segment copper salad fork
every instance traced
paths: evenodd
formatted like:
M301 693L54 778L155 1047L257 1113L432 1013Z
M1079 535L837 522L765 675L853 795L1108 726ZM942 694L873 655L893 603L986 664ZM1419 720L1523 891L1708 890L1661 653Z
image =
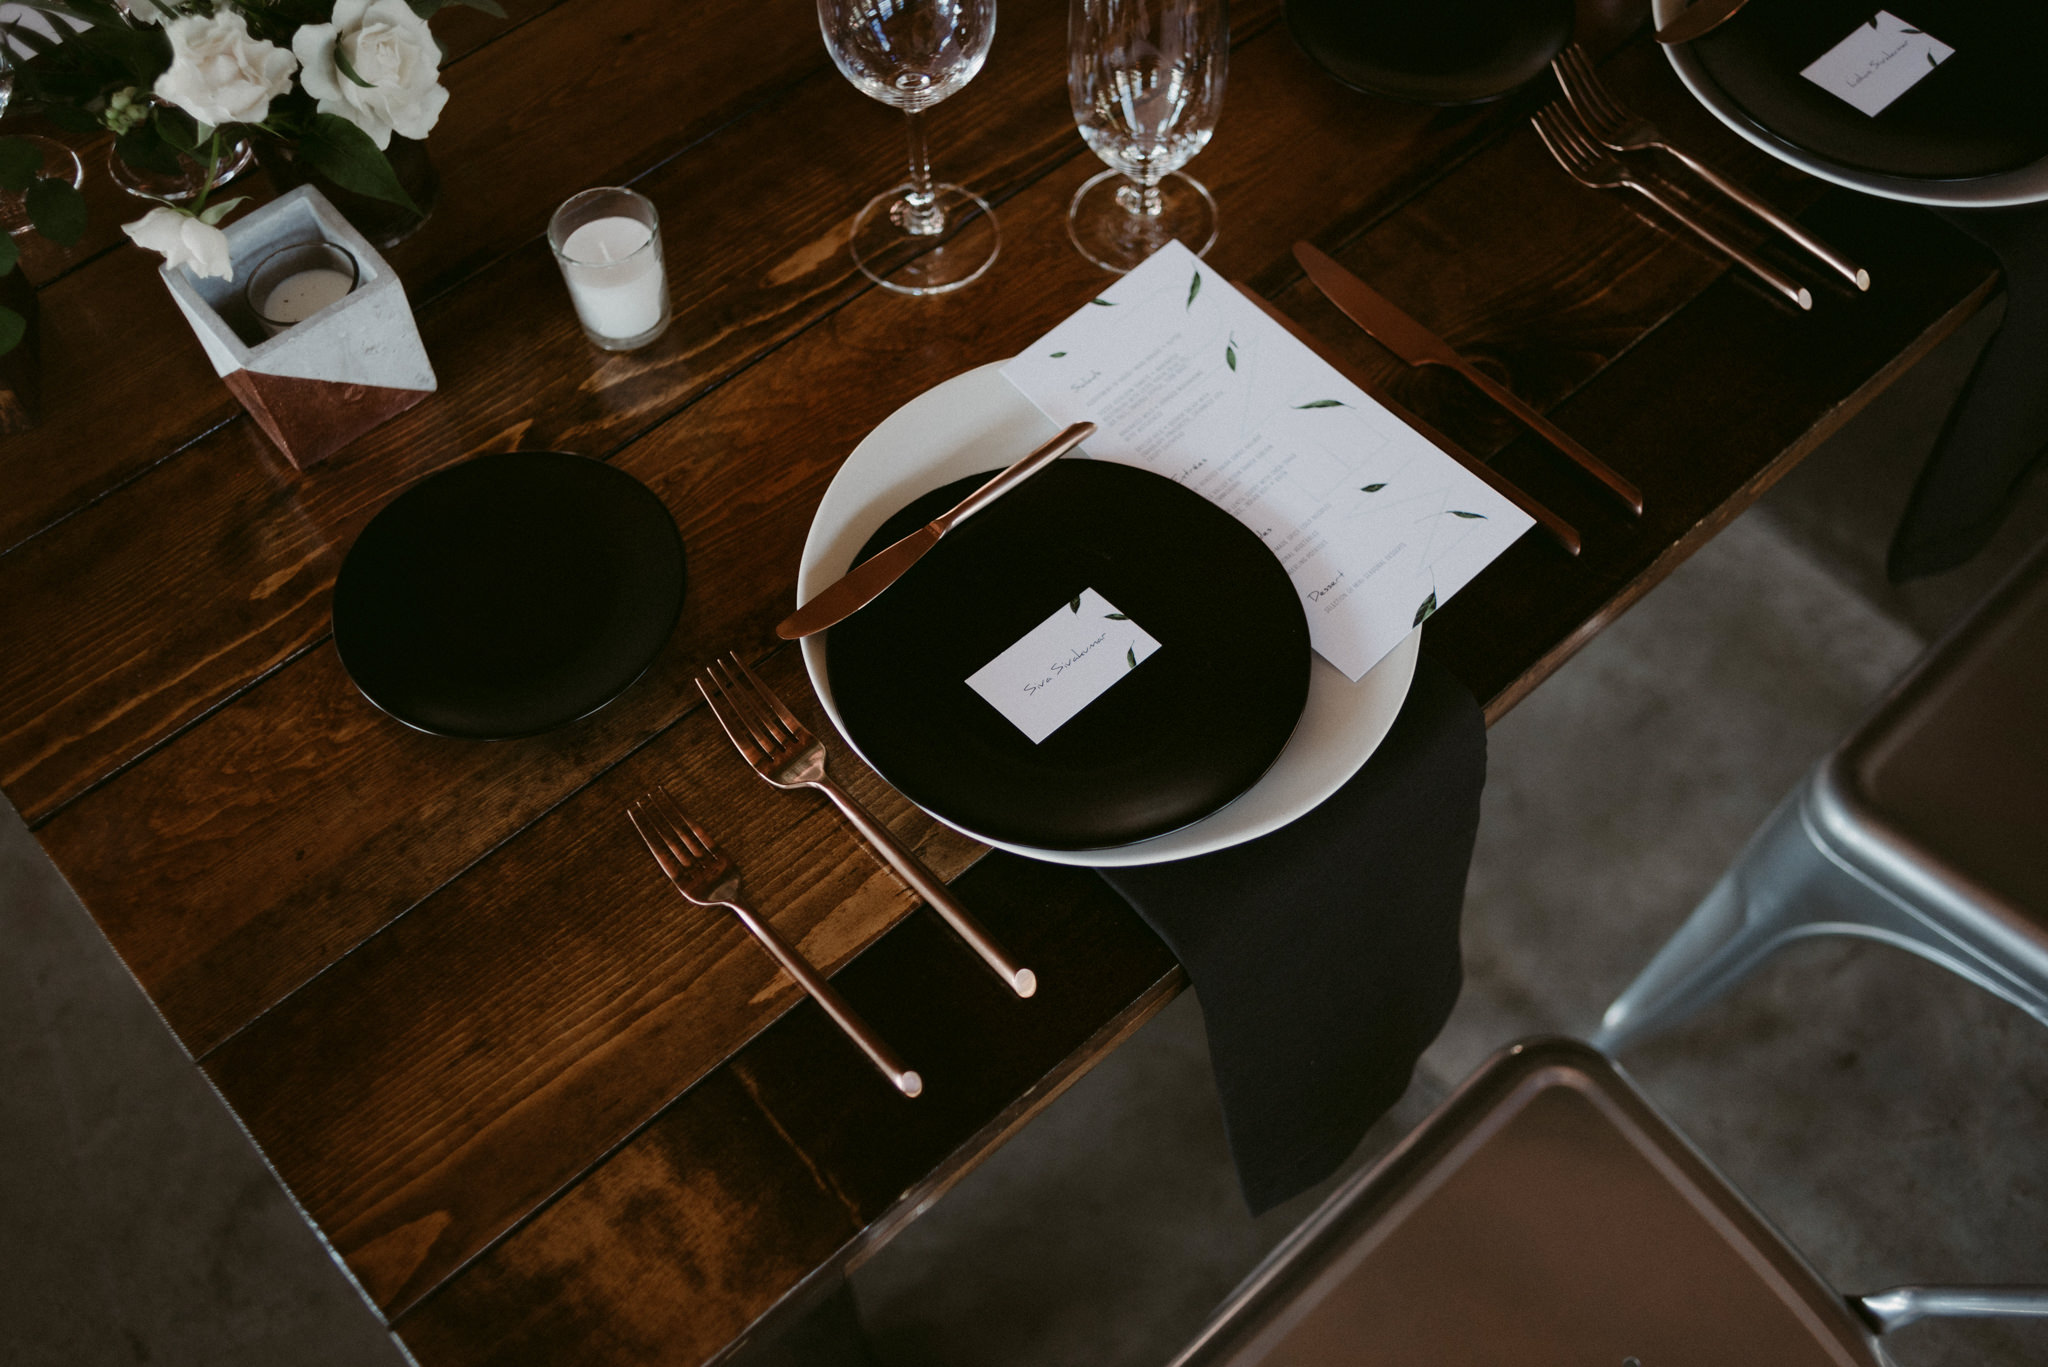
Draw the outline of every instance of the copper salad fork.
M714 660L694 681L742 758L767 782L784 789L813 788L825 794L873 850L915 891L1020 998L1031 998L1038 984L1033 970L1017 965L953 896L944 882L829 775L826 747L733 652L726 660Z
M912 1099L924 1090L920 1074L908 1068L825 979L747 902L737 869L723 851L689 818L665 787L659 788L628 805L627 814L667 878L685 900L704 908L721 907L731 911L747 930L820 1006L901 1094Z
M1812 310L1812 292L1729 241L1682 206L1660 181L1636 175L1610 150L1594 141L1568 106L1555 102L1540 108L1531 120L1538 134L1557 162L1575 179L1594 189L1628 188L1637 191L1729 258L1744 266L1802 310Z
M1869 290L1870 278L1867 272L1750 193L1682 149L1668 142L1656 125L1614 97L1583 48L1575 43L1567 45L1551 63L1566 100L1595 140L1615 152L1660 149L1675 157L1711 186L1783 234L1863 291Z

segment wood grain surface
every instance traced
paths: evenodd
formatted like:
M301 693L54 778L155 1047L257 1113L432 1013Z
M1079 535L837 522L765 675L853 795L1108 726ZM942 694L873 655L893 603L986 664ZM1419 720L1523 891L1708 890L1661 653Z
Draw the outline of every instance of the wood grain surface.
M1017 1002L812 797L773 791L743 767L690 686L704 661L737 648L824 732L793 650L774 647L811 513L846 453L888 412L943 378L1014 352L1101 287L1063 232L1068 197L1099 165L1079 144L1066 100L1061 0L1007 0L988 67L931 118L938 169L996 201L1004 253L973 289L921 302L872 289L844 254L846 224L901 164L902 117L860 97L829 65L808 3L526 0L503 22L450 12L449 111L431 144L444 184L435 218L390 255L413 299L441 392L309 473L294 472L227 400L140 251L96 243L39 263L47 368L44 427L0 447L0 784L305 1208L424 1364L708 1362L902 1225L1181 987L1159 940L1091 874L992 855L935 825L839 748L841 775L936 866L1043 981L1038 998ZM1680 136L1867 264L1877 285L1859 297L1781 255L1821 296L1811 316L1793 312L1649 211L1567 180L1525 124L1545 89L1456 112L1400 106L1340 89L1298 51L1273 0L1235 6L1231 83L1218 136L1192 168L1218 196L1224 229L1209 261L1272 300L1338 361L1505 472L1585 533L1581 560L1527 536L1434 618L1428 641L1497 717L1992 295L1992 265L1931 214L1822 189L1767 160L1694 108L1640 35L1606 63L1610 80ZM420 735L380 715L354 690L328 636L333 576L362 525L408 483L476 451L574 449L613 460L661 496L687 540L690 581L682 622L647 674L599 714L547 736L483 746ZM737 858L755 900L929 1081L917 1102L899 1099L729 919L680 902L623 819L628 800L666 780ZM661 210L676 322L655 346L613 357L583 341L541 234L552 206L584 185L630 181ZM1301 237L1322 245L1644 487L1640 523L1453 376L1403 368L1302 282L1288 250ZM1639 23L1639 6L1588 0L1580 33L1601 50Z

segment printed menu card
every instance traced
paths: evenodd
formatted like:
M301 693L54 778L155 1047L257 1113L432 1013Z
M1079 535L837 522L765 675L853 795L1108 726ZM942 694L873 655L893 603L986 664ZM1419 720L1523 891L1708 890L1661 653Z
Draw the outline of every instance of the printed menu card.
M1003 368L1003 375L1059 425L1092 419L1100 429L1085 445L1088 456L1151 469L1203 495L1265 538L1301 595L1315 651L1355 681L1533 524L1529 517L1346 379L1176 241L1118 281Z

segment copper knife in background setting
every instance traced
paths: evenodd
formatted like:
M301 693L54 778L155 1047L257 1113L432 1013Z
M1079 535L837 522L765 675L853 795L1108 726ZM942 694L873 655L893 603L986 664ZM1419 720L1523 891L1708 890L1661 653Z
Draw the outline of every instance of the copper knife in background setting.
M870 602L920 559L947 531L1028 480L1095 432L1092 421L1072 424L1052 440L995 476L948 512L870 557L812 598L776 628L779 638L790 640L801 639L831 627Z
M1326 254L1306 242L1296 242L1293 252L1313 283L1338 309L1409 366L1440 365L1454 370L1550 444L1596 478L1639 516L1644 508L1640 491L1511 391L1489 378L1443 341Z

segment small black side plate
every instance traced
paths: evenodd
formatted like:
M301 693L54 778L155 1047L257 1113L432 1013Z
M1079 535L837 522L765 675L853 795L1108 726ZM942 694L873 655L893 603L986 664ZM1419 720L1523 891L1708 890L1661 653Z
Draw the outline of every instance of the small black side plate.
M1364 92L1406 102L1434 105L1463 105L1494 100L1543 74L1551 59L1571 40L1575 14L1573 0L1288 0L1287 16L1296 41L1325 70L1343 84Z
M650 664L672 633L684 600L685 566L682 538L661 499L631 475L597 460L566 453L527 451L481 456L427 477L403 492L372 519L349 552L337 578L333 603L334 639L345 668L368 700L403 723L429 733L468 739L504 739L544 732L590 714L620 695Z

